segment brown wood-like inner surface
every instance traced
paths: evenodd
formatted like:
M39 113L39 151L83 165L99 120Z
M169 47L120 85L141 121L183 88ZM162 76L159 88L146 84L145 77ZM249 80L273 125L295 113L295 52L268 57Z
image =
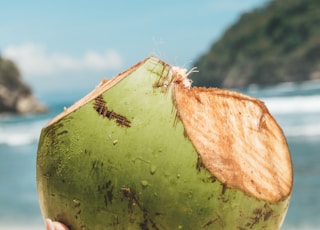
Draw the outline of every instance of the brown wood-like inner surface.
M282 130L261 101L238 93L221 89L209 88L186 88L181 85L175 85L174 92L174 99L177 107L178 115L184 125L188 137L191 141L199 154L203 165L216 177L223 183L230 187L237 188L254 197L268 201L275 202L287 197L291 193L293 176L291 160L289 150Z

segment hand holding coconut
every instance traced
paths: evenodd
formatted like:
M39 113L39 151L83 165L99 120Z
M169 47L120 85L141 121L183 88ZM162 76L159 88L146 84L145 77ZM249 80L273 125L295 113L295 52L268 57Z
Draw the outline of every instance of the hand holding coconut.
M54 221L53 223L51 219L47 219L45 220L46 230L69 230L64 224Z

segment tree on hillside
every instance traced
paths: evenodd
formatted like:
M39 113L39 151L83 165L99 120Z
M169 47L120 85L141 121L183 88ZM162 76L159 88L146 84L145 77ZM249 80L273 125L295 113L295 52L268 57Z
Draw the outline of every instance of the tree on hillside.
M199 68L199 74L192 76L195 85L202 86L231 87L245 87L251 84L264 85L270 85L288 81L299 82L312 79L313 74L320 71L320 26L320 1L316 0L273 0L263 7L242 15L239 20L235 24L228 28L221 38L211 46L209 52L201 56L193 65Z

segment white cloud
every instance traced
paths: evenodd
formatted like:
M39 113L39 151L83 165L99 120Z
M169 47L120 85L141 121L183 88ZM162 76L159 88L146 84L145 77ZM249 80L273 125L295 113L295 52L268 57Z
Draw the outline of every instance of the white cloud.
M96 71L117 70L122 67L123 62L120 54L113 50L109 50L105 52L101 53L94 51L88 51L81 57L77 57L62 53L49 53L44 46L38 44L28 43L18 45L12 45L5 48L2 53L3 56L15 61L24 75L30 75L34 76L39 75L50 75L59 73L65 71Z

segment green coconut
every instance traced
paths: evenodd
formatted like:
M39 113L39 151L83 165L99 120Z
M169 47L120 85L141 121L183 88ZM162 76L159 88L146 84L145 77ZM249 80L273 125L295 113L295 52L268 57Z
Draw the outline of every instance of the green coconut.
M173 67L154 57L150 57L108 81L104 80L93 91L57 116L42 129L37 154L37 185L40 205L43 216L63 223L73 230L132 229L279 229L285 217L288 207L292 188L293 174L289 150L283 132L264 104L259 100L238 93L216 88L192 88L187 71L177 67Z

